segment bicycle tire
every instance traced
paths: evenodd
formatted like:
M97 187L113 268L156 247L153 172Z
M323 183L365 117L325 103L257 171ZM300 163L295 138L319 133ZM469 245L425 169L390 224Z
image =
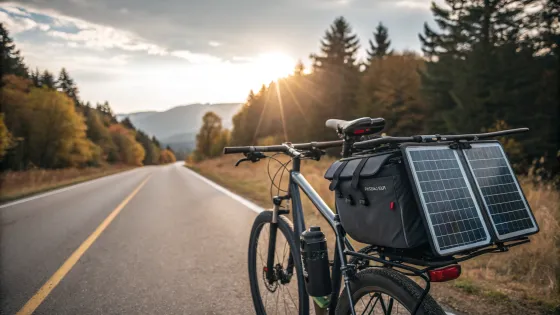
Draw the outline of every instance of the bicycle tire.
M410 279L396 271L386 268L368 268L357 273L350 283L353 300L357 301L366 294L376 292L382 293L393 298L406 308L411 315L423 291L420 286ZM444 315L446 314L439 304L427 293L416 315ZM335 312L336 315L346 315L350 313L350 305L346 290L343 290Z
M263 286L261 270L257 270L257 252L258 238L265 224L270 224L272 221L272 211L263 211L256 217L251 230L248 251L248 262L249 280L254 307L257 315L265 315L266 313L260 293L259 288L259 280ZM278 228L285 238L288 243L290 248L290 252L294 257L295 280L293 276L291 281L297 280L298 294L298 315L309 315L309 298L306 291L302 270L300 254L294 239L293 225L290 220L280 214L278 217Z

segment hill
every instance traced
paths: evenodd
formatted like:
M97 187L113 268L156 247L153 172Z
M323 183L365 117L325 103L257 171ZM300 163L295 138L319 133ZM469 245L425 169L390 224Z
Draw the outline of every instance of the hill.
M119 121L127 117L131 120L135 127L142 130L151 136L156 136L161 143L165 145L170 145L175 151L182 152L188 152L194 148L196 135L202 124L202 117L207 111L212 111L222 118L223 128L232 129L232 117L241 107L241 103L222 103L220 104L194 104L178 106L162 112L154 111L135 112L126 114L118 114L117 118Z

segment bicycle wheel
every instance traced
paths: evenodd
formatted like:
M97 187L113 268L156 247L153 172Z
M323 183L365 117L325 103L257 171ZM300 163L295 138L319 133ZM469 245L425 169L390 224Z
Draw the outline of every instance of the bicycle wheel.
M412 314L423 290L420 286L405 276L393 270L385 268L370 268L358 272L350 284L356 314L375 314L390 315ZM428 294L425 298L416 315L446 315L443 310L432 297ZM350 302L347 295L346 290L343 290L336 309L336 315L345 315L350 314Z
M265 211L256 216L251 232L248 253L248 266L250 286L255 310L258 315L269 314L292 314L309 315L309 301L304 284L299 251L293 238L293 227L290 221L283 216L278 216L278 226L274 259L274 277L269 281L266 277L266 267L268 254L270 229L272 218L272 211Z

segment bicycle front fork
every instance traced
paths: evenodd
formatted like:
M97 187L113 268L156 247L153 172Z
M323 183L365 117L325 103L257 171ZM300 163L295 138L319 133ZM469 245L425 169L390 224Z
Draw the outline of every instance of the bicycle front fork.
M275 268L274 264L275 250L278 226L278 219L281 214L288 214L289 210L281 209L281 204L283 200L288 198L277 196L273 198L273 208L272 221L270 225L269 238L268 250L267 259L266 279L271 283L277 280L275 276ZM293 275L294 262L292 254L290 252L288 260L288 264L285 271L288 276ZM281 264L283 262L277 262Z

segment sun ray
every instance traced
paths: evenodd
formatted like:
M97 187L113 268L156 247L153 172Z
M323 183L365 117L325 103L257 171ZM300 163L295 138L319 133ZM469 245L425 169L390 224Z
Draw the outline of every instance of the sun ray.
M309 124L309 122L303 109L301 105L297 99L296 98L292 90L291 91L290 83L286 83L285 85L287 89L290 94L292 99L295 103L303 118L306 124Z
M311 97L316 101L321 102L321 99L317 96L316 95L311 93L304 87L302 87L300 83L294 82L301 90ZM311 80L307 80L308 83L312 83L311 84L316 86L318 84L316 84L312 81Z
M282 124L284 139L285 142L289 141L288 140L287 132L286 129L286 125L284 115L283 106L280 88L280 84L281 80L278 80L275 85L280 108L280 112Z
M258 123L254 133L253 139L253 143L256 144L257 136L258 133L263 119L264 113L266 109L270 97L270 93L267 93L267 96L261 112L260 115Z

